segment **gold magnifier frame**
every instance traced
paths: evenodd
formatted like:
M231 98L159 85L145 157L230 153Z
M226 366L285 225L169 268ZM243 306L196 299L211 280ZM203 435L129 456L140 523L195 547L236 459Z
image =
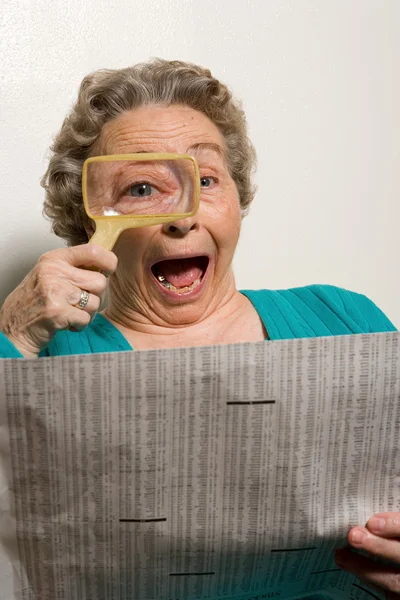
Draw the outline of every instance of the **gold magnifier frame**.
M87 215L95 222L96 228L95 232L89 242L98 244L111 251L120 234L126 229L135 228L167 223L183 219L194 216L198 210L200 199L200 176L197 162L194 157L185 154L165 153L136 153L132 154L121 154L90 157L84 161L82 172L82 193L85 210ZM130 215L119 215L115 216L97 215L93 215L90 210L87 189L88 168L91 163L96 162L125 161L160 161L165 160L171 161L178 160L187 160L191 162L193 166L195 179L193 189L194 193L193 208L192 212L181 213Z

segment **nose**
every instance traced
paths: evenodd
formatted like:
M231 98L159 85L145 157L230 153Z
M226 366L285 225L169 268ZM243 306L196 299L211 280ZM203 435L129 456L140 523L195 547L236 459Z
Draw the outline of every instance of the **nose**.
M191 231L196 231L198 228L198 223L194 217L190 217L183 219L177 220L163 225L163 231L168 234L173 235L177 237L183 237Z

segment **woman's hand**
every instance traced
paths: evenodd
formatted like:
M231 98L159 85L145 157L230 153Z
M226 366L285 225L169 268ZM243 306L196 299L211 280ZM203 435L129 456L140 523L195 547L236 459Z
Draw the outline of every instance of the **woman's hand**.
M335 560L340 567L362 579L373 586L381 588L387 592L387 598L400 598L400 511L375 514L367 523L366 527L353 527L348 534L348 542L355 549L366 551L370 554L371 558L356 554L348 549L341 549L335 552ZM376 560L376 558L388 560L395 564L390 566Z
M37 263L20 284L6 299L0 311L0 329L25 357L34 357L49 343L57 331L70 328L81 331L89 324L94 313L98 312L102 297L106 289L107 277L113 273L117 266L117 258L115 254L95 244L87 244L68 248L53 250L42 255ZM84 309L77 307L84 289L90 294L87 305ZM94 268L101 272L90 270Z

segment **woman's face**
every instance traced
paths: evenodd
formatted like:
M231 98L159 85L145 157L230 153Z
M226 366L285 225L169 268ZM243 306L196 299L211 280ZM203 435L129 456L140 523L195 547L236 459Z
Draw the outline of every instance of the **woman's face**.
M111 154L145 152L161 152L191 154L197 159L201 180L201 197L199 210L195 216L166 224L127 230L122 233L114 248L119 260L117 273L111 279L110 292L114 309L123 313L139 315L139 319L159 325L174 326L193 324L200 321L214 310L218 304L228 299L235 289L231 263L240 232L241 214L237 189L228 171L224 138L214 124L202 113L185 106L147 106L125 113L104 126L96 148L96 154Z

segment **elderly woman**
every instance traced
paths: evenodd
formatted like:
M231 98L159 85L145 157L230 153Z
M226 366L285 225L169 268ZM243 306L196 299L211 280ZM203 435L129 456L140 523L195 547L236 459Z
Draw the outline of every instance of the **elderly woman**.
M36 265L4 303L0 313L0 354L4 358L49 356L201 345L375 332L394 331L394 327L381 311L365 296L329 286L317 285L287 290L237 291L232 268L232 260L240 232L241 221L253 199L254 191L251 181L255 152L247 136L245 116L225 85L216 80L208 70L184 62L156 60L126 69L97 71L83 80L77 101L55 140L49 166L42 183L46 190L45 214L52 219L54 232L68 242L69 247L48 252L41 256ZM96 227L84 210L81 188L82 164L87 157L155 152L189 154L198 162L200 181L200 206L195 215L166 223L126 230L119 236L112 252L88 242ZM400 563L400 513L387 513L372 517L365 527L354 527L349 534L349 543L355 548L370 552L371 558L345 550L337 552L336 559L341 567L386 590L400 591L400 573L374 559L383 558ZM144 182L128 190L132 197L151 195L151 184ZM109 298L107 308L100 310L108 282Z

